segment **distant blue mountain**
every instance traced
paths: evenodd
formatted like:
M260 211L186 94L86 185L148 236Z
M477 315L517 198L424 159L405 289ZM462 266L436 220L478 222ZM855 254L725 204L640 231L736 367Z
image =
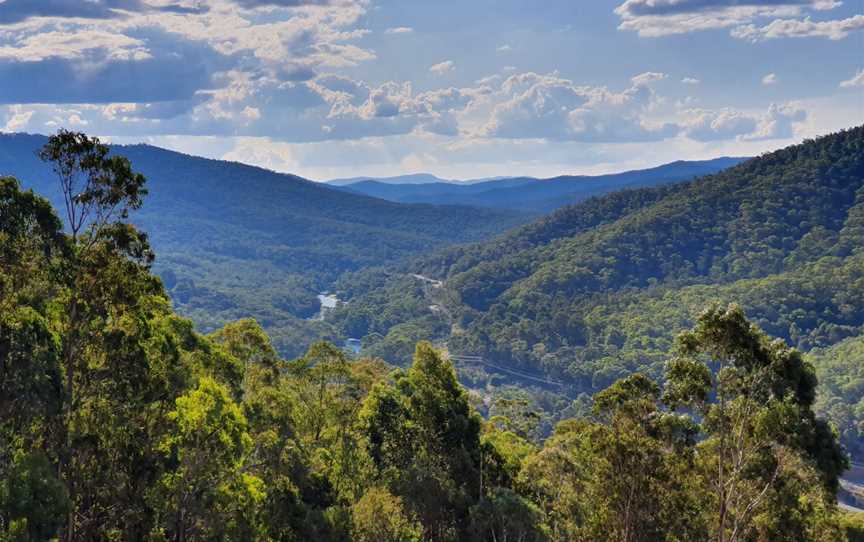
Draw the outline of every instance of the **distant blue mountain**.
M420 203L462 205L543 213L595 196L622 189L644 187L683 181L714 173L738 164L748 158L736 157L722 157L703 161L678 161L653 168L595 176L562 176L546 179L527 177L515 177L492 180L462 181L446 181L427 174L413 175L383 179L358 178L354 180L345 179L329 183L343 190L401 203Z
M383 184L414 185L452 183L457 183L458 181L447 180L435 176L431 174L421 173L419 174L411 174L399 176L379 178L367 177L358 177L335 179L326 181L326 184L333 186L346 186L368 181L374 181Z

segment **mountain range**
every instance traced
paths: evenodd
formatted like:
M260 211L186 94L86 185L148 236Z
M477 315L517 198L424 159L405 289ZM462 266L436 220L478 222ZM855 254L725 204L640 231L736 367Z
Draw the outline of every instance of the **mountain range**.
M320 311L318 296L342 273L374 265L383 265L448 244L482 239L529 220L528 214L513 211L421 204L401 204L343 191L301 178L237 163L195 157L146 145L112 147L112 151L128 157L136 170L146 175L149 193L143 208L132 216L134 222L149 233L157 255L156 271L161 275L180 312L193 318L203 330L215 329L230 320L250 316L260 320L286 355L299 354L316 338L333 336L318 322L306 320ZM0 135L0 175L11 175L62 208L58 179L35 155L48 139L37 135Z
M835 345L857 341L846 349L859 351L864 327L864 127L858 127L751 159L714 175L679 184L621 191L573 205L488 241L444 249L384 273L363 272L342 280L342 295L349 301L335 310L329 320L343 332L364 339L365 352L391 359L404 359L406 346L419 338L433 337L454 354L474 357L503 368L564 383L572 395L594 392L637 370L660 378L677 332L691 326L697 313L713 303L737 303L767 332L802 350L840 364ZM825 383L828 397L845 397L834 402L833 420L847 434L847 446L858 446L864 414L860 400L864 382L857 371L837 371Z
M536 181L532 179L504 179L457 186L461 194L443 193L437 201L388 201L379 194L365 194L355 186L338 187L242 164L196 157L147 145L115 146L112 151L126 156L148 180L149 195L143 208L133 216L133 221L149 233L157 255L155 270L161 275L179 312L194 319L202 330L215 329L226 322L251 315L263 324L285 356L300 354L316 338L341 339L341 332L314 318L321 309L319 294L332 289L339 276L371 267L385 267L443 247L487 238L533 219L539 213L537 206L512 209L499 202L518 197L519 188L525 188L524 202L532 199L537 185L610 190L624 182L666 183L722 166L728 159L704 163L679 163L644 172L631 172L603 180ZM4 134L0 136L0 175L12 175L59 207L62 202L55 176L35 153L48 140L44 135ZM436 189L448 185L434 178L430 184L400 184L391 186ZM421 182L430 176L399 177L400 182ZM486 195L495 203L483 204Z
M476 180L460 182L441 180L429 175L421 175L379 179L361 178L332 181L344 190L401 203L420 203L460 205L517 210L540 214L595 196L622 189L652 186L665 183L683 181L714 173L742 162L747 158L722 157L716 159L700 161L679 161L647 169L595 176L576 176L566 175L545 179L529 177L512 177L488 180Z
M397 176L375 178L371 177L356 177L333 179L326 181L326 184L333 186L347 186L361 182L372 181L384 184L407 185L434 184L456 184L464 181L451 180L443 179L431 174L425 173L410 174Z

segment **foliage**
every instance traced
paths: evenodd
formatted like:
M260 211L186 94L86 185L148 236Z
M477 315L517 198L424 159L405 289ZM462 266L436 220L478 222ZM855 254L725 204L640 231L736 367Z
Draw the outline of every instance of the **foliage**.
M17 176L25 185L48 197L56 207L65 210L65 200L57 184L57 172L65 183L88 188L86 198L79 198L75 209L120 196L137 196L128 209L133 211L145 193L104 190L105 171L115 176L129 174L129 161L147 180L147 187L152 193L144 207L134 213L134 224L153 234L151 241L160 258L154 269L162 277L179 313L193 319L202 331L211 332L231 321L254 316L273 337L274 343L284 356L299 357L313 341L344 339L331 326L310 320L321 308L316 295L330 289L340 274L374 265L383 265L448 244L478 240L525 222L530 215L518 212L459 206L398 204L338 190L319 183L242 164L198 158L145 145L106 147L81 134L62 132L53 139L21 134L0 134L0 172ZM53 166L40 163L36 152L44 147L41 153ZM78 212L65 218L78 223L83 215ZM119 216L123 211L119 205L113 212ZM96 167L103 173L91 175ZM85 223L95 216L87 213Z
M481 403L461 385L446 354L425 341L417 344L410 368L393 370L378 359L351 360L333 344L317 343L296 360L283 359L262 327L252 319L239 320L205 336L173 312L161 281L151 275L147 239L120 216L90 224L76 235L63 233L47 202L6 179L0 185L2 251L0 268L0 540L270 541L422 540L427 541L731 541L788 540L824 542L856 537L859 528L835 509L834 492L846 460L834 434L813 412L817 384L813 367L796 351L749 322L738 307L709 309L665 355L665 385L640 372L618 380L594 395L590 414L585 396L569 408L586 416L559 420L551 437L542 440L540 405L556 399L503 395L484 407L492 417L484 422L474 405Z
M815 366L819 380L819 386L815 410L828 419L839 430L841 442L854 457L864 457L864 386L864 338L864 334L848 338L830 347L811 351L806 358Z
M598 391L636 371L661 380L667 352L674 348L674 335L694 324L694 316L713 301L739 304L762 329L803 351L824 350L848 338L864 336L864 182L864 127L856 127L755 158L713 175L685 183L615 193L576 204L489 241L444 249L383 273L371 269L355 289L347 289L349 303L334 313L332 322L342 330L370 333L363 341L390 362L396 362L404 349L378 346L404 343L413 338L430 338L458 354L480 355L495 365L567 383L569 396ZM861 448L853 406L860 398L852 384L842 392L834 386L831 416L844 435L844 442L857 454ZM412 274L423 274L444 282L432 296L408 282ZM441 308L433 315L428 306L433 302ZM830 408L824 400L818 408Z
M358 542L420 542L422 530L420 525L408 515L401 499L390 494L387 490L382 488L372 487L355 503L352 510L354 539Z

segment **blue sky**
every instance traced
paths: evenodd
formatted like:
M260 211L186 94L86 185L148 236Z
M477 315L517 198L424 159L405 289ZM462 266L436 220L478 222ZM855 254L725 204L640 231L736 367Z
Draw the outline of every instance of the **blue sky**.
M316 179L361 175L390 175L426 171L450 178L604 172L649 166L674 160L755 154L864 122L864 2L860 0L590 0L0 0L0 130L50 133L61 127L86 131L119 142L147 142L195 154L243 161Z

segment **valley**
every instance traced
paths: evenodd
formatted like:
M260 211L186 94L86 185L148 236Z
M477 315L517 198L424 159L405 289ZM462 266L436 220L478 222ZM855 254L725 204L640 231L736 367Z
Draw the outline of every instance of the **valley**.
M68 449L81 462L88 450L128 446L107 431L142 431L131 448L164 473L157 480L129 480L128 487L152 488L120 495L76 466L75 476L83 476L71 490L45 469L54 451L16 452L9 481L35 473L57 487L48 491L46 529L57 530L67 495L110 494L124 509L171 511L173 505L150 500L149 490L177 494L177 468L200 493L253 511L194 513L216 526L225 513L243 518L239 528L316 538L319 529L338 537L361 526L342 526L320 515L322 510L348 510L362 518L350 484L368 484L365 471L388 480L412 512L399 511L396 519L431 540L442 524L466 541L483 523L476 510L492 505L483 484L495 484L492 493L534 511L536 502L555 510L560 500L545 488L561 484L560 466L546 458L576 462L602 475L574 474L562 487L592 487L571 504L586 513L606 517L605 499L620 480L649 484L675 501L659 505L642 491L642 508L658 507L648 520L659 532L679 531L699 540L712 528L705 522L679 521L682 506L710 519L717 498L734 509L734 499L710 488L717 487L715 461L728 462L738 497L774 503L761 508L776 523L760 528L784 538L793 528L855 532L860 486L852 460L860 460L863 447L859 403L862 341L864 341L864 126L840 132L745 161L712 175L647 188L630 188L580 201L533 221L513 210L393 203L235 164L222 164L150 148L107 148L76 133L62 132L48 140L41 155L95 152L74 164L85 184L61 183L71 236L49 204L12 177L0 178L0 383L15 390L0 396L1 431L39 439L43 422L77 443ZM169 180L162 176L145 190L165 189L154 208L125 223L130 211L138 211L146 182L125 156L157 156L163 170L190 176ZM543 540L548 525L596 540L606 521L592 524L547 511L523 520ZM241 178L254 206L231 208L225 194L207 198L215 187L192 179L232 179L218 190L236 190ZM401 489L429 483L411 474L434 472L435 483L452 486L436 504ZM285 308L286 320L269 319L265 306L310 292L309 309ZM112 506L97 495L75 504L108 522L123 522ZM184 518L135 520L135 529L170 523L172 529L188 530ZM113 460L113 476L134 477L135 462ZM78 238L75 220L97 209L89 230ZM269 208L255 200L256 182L272 195ZM259 313L227 293L260 298ZM152 247L166 249L167 257L154 267ZM0 492L0 512L19 513ZM316 253L315 235L336 244ZM24 168L28 161L7 161L3 168ZM45 184L52 172L28 172ZM766 489L752 490L743 482L757 479ZM209 480L232 485L233 497ZM795 510L800 520L790 523L784 511ZM94 177L78 164L96 163ZM172 208L172 220L154 221ZM135 227L163 230L150 236ZM264 490L265 479L283 484ZM101 183L121 185L101 192Z
M864 1L826 0L0 0L0 542L864 542Z

